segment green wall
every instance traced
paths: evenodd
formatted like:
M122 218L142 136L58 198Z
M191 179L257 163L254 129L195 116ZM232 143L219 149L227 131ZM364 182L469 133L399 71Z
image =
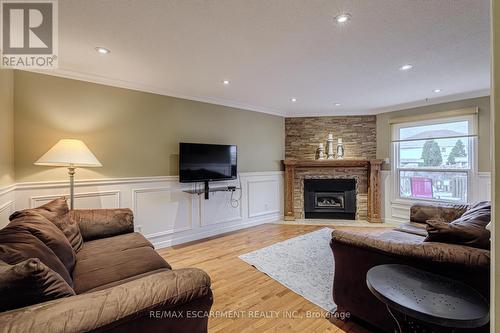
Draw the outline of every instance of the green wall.
M429 114L435 112L455 110L472 107L479 107L478 128L479 133L478 142L478 172L489 172L491 169L491 153L490 149L491 145L490 130L490 96L485 97L470 99L421 107L408 109L386 113L378 114L377 117L377 158L383 159L390 157L391 141L391 129L389 124L389 120L395 118L408 116ZM390 169L390 165L384 164L383 168L387 170Z
M14 127L14 115L13 96L14 80L13 71L11 70L0 69L0 186L11 185L14 181L14 135L13 131Z
M36 160L61 138L75 138L83 140L103 164L103 168L79 169L76 176L80 179L178 175L178 145L180 141L238 145L238 164L240 172L280 170L284 152L284 118L265 114L165 96L21 71L15 71L14 77L15 127L15 170L17 182L67 179L66 170L62 168L49 168L32 165Z

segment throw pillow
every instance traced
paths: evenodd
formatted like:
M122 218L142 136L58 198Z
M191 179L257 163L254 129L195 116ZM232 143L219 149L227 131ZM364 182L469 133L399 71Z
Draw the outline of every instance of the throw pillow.
M83 244L83 240L77 222L72 219L70 212L65 198L59 198L37 208L14 212L9 218L11 221L21 216L27 212L33 211L43 216L53 223L61 230L68 240L75 251L78 252L81 248Z
M425 240L426 241L449 243L464 245L485 249L490 249L490 231L486 227L491 220L491 202L480 202L471 206L461 217L450 223L447 223L442 220L427 220L427 228L428 235Z
M59 258L70 274L72 272L76 262L76 254L68 240L60 229L46 218L34 211L27 211L19 217L13 220L9 225L12 226L19 226L19 227L27 230L39 239L53 251L55 255Z
M64 297L74 296L75 292L65 281L61 276L49 268L36 258L31 258L14 265L10 265L0 260L0 312L23 307Z
M20 226L16 225L9 225L0 230L0 260L12 265L16 264L25 260L32 258L37 258L47 266L58 274L72 287L73 282L69 272L52 250L36 237L27 230Z

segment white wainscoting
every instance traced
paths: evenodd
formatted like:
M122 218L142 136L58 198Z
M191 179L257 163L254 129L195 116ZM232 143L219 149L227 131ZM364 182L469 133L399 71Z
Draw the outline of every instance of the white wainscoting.
M385 223L398 224L408 221L410 213L410 208L413 203L409 200L396 199L396 195L394 193L394 188L392 184L393 178L391 172L385 170L381 172L382 194L382 217ZM482 201L491 201L491 176L490 172L479 172L472 183L473 185L471 202Z
M211 187L235 186L240 189L231 194L230 192L210 192L210 199L205 201L203 195L192 195L182 191L194 189L195 185L179 183L176 176L89 180L76 180L75 199L75 209L98 208L131 208L134 212L134 224L137 231L142 233L159 248L195 240L268 222L280 221L283 217L283 172L274 171L270 172L250 172L240 173L239 180L211 183ZM61 196L68 196L68 182L62 181L44 182L21 183L0 189L0 228L8 224L8 216L16 210L39 206Z
M16 186L12 185L4 188L0 188L0 228L4 227L8 222L8 218L15 210L15 187Z

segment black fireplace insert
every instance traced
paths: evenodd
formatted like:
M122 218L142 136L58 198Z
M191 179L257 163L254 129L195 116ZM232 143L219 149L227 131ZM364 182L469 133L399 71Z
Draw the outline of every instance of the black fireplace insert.
M305 218L345 219L354 220L356 217L356 179L304 179L304 208Z

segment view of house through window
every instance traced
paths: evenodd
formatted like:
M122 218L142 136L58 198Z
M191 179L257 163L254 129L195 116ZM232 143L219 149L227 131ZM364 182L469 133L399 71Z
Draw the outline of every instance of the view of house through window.
M456 202L467 202L469 189L469 181L474 162L472 145L474 141L475 127L474 117L469 116L460 118L442 119L432 121L396 124L393 133L395 165L400 198L434 200Z

